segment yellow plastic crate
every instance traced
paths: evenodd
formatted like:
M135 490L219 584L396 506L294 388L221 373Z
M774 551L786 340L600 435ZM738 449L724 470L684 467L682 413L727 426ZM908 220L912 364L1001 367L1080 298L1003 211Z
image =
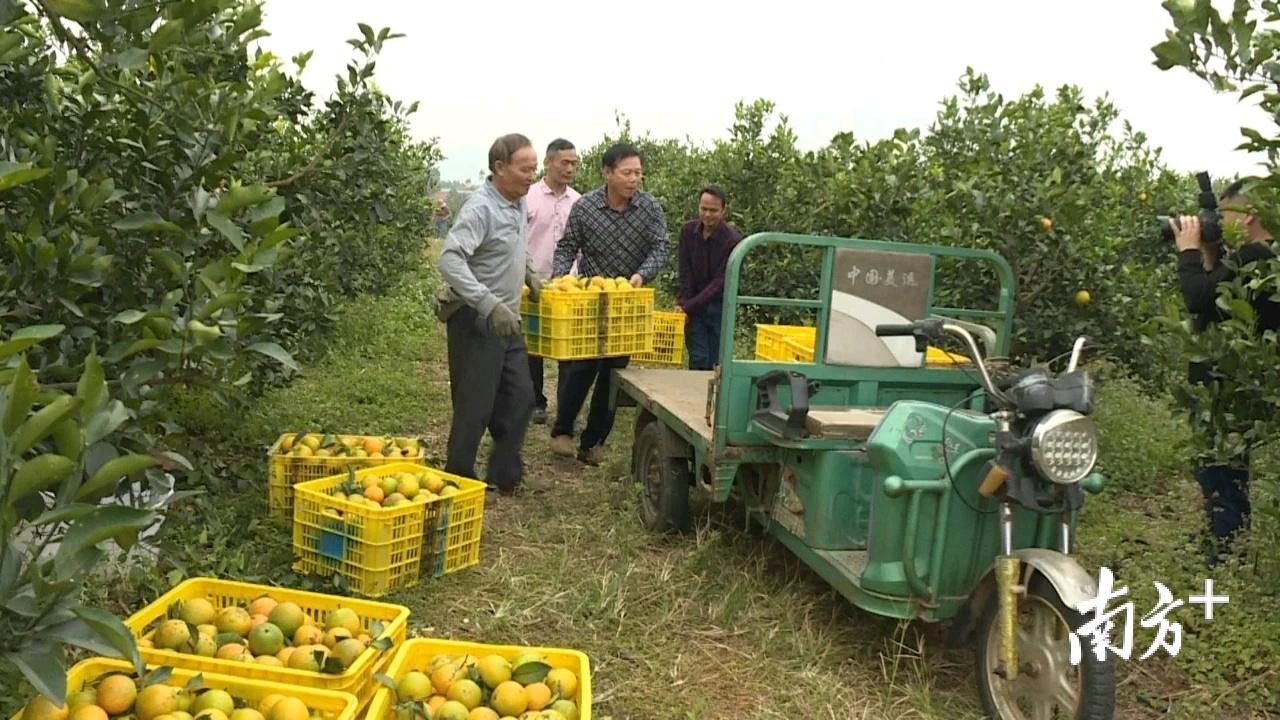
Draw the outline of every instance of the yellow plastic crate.
M348 479L350 472L299 484L295 489L293 540L296 570L325 576L342 575L355 593L375 598L395 589L416 585L424 568L437 577L478 563L485 493L485 484L412 463L393 463L353 472L357 481L402 472L430 473L459 488L456 494L421 503L416 502L391 508L376 508L336 497L342 483Z
M293 537L294 568L300 572L329 577L336 575L343 577L353 592L368 597L378 597L398 588L416 585L420 574L423 547L424 521L428 503L415 502L394 507L377 508L338 497L343 483L353 474L358 482L371 475L378 477L401 471L422 472L422 466L405 463L392 463L385 465L300 483L294 488Z
M813 358L813 351L816 341L816 328L807 326L795 326L764 324L756 324L756 342L755 359L782 362L811 362Z
M537 304L524 297L521 302L522 325L529 354L557 360L570 360L633 355L652 351L654 339L654 290L650 288L630 288L623 290L565 291L548 287L541 290Z
M342 607L353 609L360 618L362 630L369 633L376 640L385 637L392 641L394 648L384 651L370 647L342 674L331 674L206 657L153 648L140 647L139 651L146 664L167 665L181 669L249 678L301 688L312 688L350 693L355 696L361 709L369 703L375 689L372 675L388 666L396 647L405 641L409 610L403 606L326 594L209 578L193 578L183 582L127 619L125 624L136 638L150 638L159 623L169 618L170 609L180 601L198 598L208 599L216 608L234 604L247 605L259 596L268 595L280 602L295 602L311 618L321 622L329 611ZM375 633L375 623L381 625L381 634Z
M805 326L757 325L756 346L756 360L767 360L779 362L813 362L817 329ZM962 364L971 364L971 359L964 355L949 352L933 346L926 347L925 366L936 367L947 367Z
M277 693L300 700L321 720L355 720L358 710L357 698L349 693L280 684L257 679L174 668L164 684L176 687L184 687L199 673L203 688L225 690L234 696L256 704L268 695ZM132 663L112 658L90 658L70 667L67 676L67 695L71 694L92 685L105 674L124 674L137 679ZM21 720L22 711L18 711L10 720ZM160 666L148 664L147 671L152 672Z
M684 366L684 330L686 315L681 312L654 311L653 315L654 321L653 349L649 352L632 355L632 361L649 365L661 365L679 367Z
M431 659L438 654L457 656L469 654L478 657L495 654L511 660L525 653L540 654L551 668L564 668L573 671L579 679L576 701L580 720L591 720L591 688L589 658L583 653L577 650L518 646L491 645L459 641L420 638L407 641L396 653L385 673L393 679L399 679L402 675L411 671L427 668ZM369 720L395 720L395 697L390 688L379 685L365 718Z
M269 511L278 518L287 522L292 516L293 496L293 486L302 482L335 475L352 466L359 468L376 466L389 463L420 462L425 458L425 448L420 439L418 454L408 457L319 457L311 456L301 457L285 454L280 448L287 438L294 438L299 433L285 433L276 440L268 451L268 489ZM382 439L382 436L333 434L329 436L348 438L362 442L371 437Z

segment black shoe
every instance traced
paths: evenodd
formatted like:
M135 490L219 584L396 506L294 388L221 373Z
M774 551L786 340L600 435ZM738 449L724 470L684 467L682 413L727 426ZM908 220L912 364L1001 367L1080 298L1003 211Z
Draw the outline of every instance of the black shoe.
M547 411L545 407L535 407L532 416L532 422L536 424L546 424L547 420Z

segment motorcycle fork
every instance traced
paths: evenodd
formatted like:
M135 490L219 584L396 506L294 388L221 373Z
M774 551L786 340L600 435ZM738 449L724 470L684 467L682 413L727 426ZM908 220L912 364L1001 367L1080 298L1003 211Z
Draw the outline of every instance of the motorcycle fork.
M1001 555L996 558L996 571L998 602L998 618L1000 633L1000 650L1001 666L995 671L1009 681L1016 680L1018 672L1018 659L1016 641L1016 630L1018 614L1018 595L1025 593L1025 587L1019 584L1020 570L1020 561L1013 553L1013 504L1007 501L1000 505Z

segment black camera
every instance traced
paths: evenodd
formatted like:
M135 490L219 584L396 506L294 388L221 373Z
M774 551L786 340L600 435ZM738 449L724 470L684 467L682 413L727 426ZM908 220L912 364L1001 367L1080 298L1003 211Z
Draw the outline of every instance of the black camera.
M1201 227L1201 245L1218 245L1222 239L1222 231L1218 207L1218 202L1212 187L1209 174L1205 172L1199 172L1196 177L1200 189L1199 200L1199 216ZM1166 243L1170 243L1174 241L1173 223L1178 222L1176 218L1161 215L1156 217L1160 224L1161 236Z

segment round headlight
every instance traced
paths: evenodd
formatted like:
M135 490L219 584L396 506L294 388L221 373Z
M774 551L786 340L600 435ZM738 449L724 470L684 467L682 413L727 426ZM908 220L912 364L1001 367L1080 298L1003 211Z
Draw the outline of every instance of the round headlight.
M1098 451L1095 425L1091 419L1072 410L1060 409L1049 413L1033 426L1031 437L1031 458L1034 466L1051 482L1065 485L1081 481L1092 471L1097 459Z

